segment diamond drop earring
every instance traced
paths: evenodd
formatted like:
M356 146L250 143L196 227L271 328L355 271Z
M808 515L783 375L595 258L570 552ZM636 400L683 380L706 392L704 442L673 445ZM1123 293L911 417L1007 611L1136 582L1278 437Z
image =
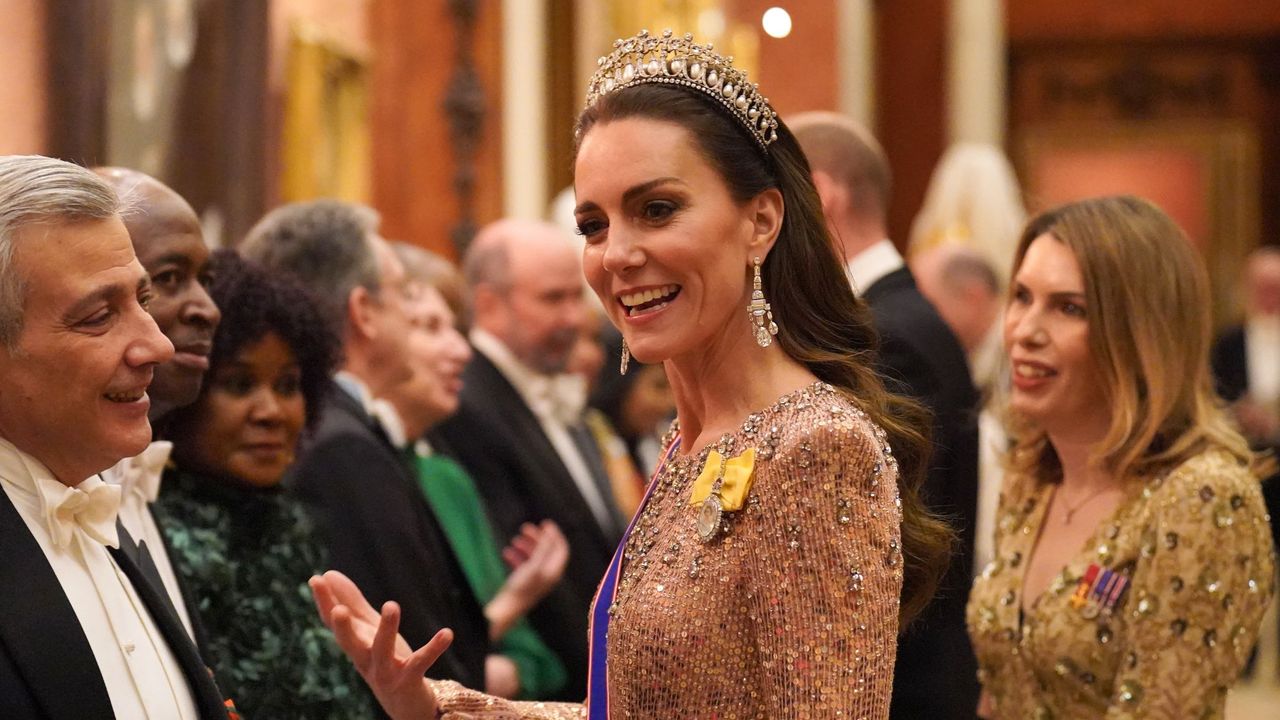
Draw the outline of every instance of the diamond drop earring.
M760 258L756 256L754 263L753 290L748 312L755 326L754 334L756 341L760 347L765 348L772 344L773 338L778 332L778 327L773 318L770 304L765 299L762 288L762 279L761 274L762 262Z

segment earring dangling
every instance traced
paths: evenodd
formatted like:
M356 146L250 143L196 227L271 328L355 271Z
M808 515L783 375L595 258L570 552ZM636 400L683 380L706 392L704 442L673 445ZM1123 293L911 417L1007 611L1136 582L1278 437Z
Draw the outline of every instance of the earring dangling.
M624 375L627 373L630 357L629 347L628 346L625 339L623 339L620 366L620 375Z
M763 294L761 273L762 261L757 256L754 261L753 291L748 310L749 315L755 326L754 334L756 341L760 347L765 348L772 344L773 338L778 332L778 327L773 319L770 303L766 302Z

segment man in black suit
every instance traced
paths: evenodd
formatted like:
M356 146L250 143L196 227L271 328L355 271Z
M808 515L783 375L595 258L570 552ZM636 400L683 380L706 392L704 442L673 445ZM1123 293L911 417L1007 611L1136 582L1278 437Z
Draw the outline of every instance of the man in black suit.
M132 247L115 192L95 174L68 163L36 156L0 157L0 327L0 588L0 716L10 720L163 717L227 720L228 709L180 618L146 549L137 545L119 519L121 492L98 475L122 459L141 453L151 440L147 389L158 367L172 358L175 350L145 309L154 288Z
M952 521L961 539L938 596L913 627L900 636L891 713L892 718L931 720L975 717L978 695L976 664L964 624L964 609L972 579L972 558L977 500L977 420L979 397L973 385L963 348L933 306L923 297L887 233L886 220L891 174L882 149L869 132L848 118L830 113L809 113L792 119L789 124L806 154L838 249L843 254L856 293L868 303L881 338L879 364L889 387L919 400L933 412L933 455L923 494L931 509Z
M411 376L405 347L410 327L405 305L405 269L377 230L379 219L373 209L334 200L290 204L272 211L253 228L241 249L245 256L270 268L295 275L315 293L321 310L343 341L343 366L334 381L323 416L291 472L289 486L310 505L328 545L333 566L353 579L376 606L393 599L402 605L401 633L414 647L427 643L440 628L452 627L456 639L432 669L432 677L456 680L469 687L485 688L485 663L489 648L487 623L449 546L440 525L422 493L406 455L391 443L385 429L373 416L374 400Z
M587 619L591 600L625 528L625 521L618 513L600 455L582 421L586 390L584 380L564 371L584 319L584 286L578 252L557 227L544 223L504 220L483 228L469 250L463 265L471 295L473 359L465 372L459 412L438 428L440 444L463 464L474 479L501 536L514 537L523 523L551 519L559 525L570 545L570 560L560 586L530 614L531 623L565 663L570 679L565 696L579 700L584 696L587 661Z

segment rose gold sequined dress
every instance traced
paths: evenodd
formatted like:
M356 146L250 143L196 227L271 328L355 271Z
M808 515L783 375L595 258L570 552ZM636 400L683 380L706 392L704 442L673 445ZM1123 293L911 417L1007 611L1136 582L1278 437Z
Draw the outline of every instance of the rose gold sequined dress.
M1098 528L1081 553L1054 579L1047 590L1020 614L1024 571L1052 495L1050 485L1012 477L1001 498L996 535L996 557L975 585L968 604L968 623L984 686L996 705L994 718L1221 718L1227 691L1235 681L1257 639L1260 621L1273 593L1274 558L1271 537L1258 481L1224 451L1207 451L1188 460L1168 475L1133 487L1129 497ZM1091 563L1128 577L1128 586L1111 611L1070 601Z
M730 458L755 447L755 475L743 510L725 513L725 526L710 542L703 542L696 529L697 507L689 503L691 489L712 447L690 455L677 455L665 468L629 538L608 640L611 718L617 719L688 718L874 718L888 718L902 579L896 464L879 430L845 395L820 382L783 398L767 410L750 415L739 430L713 446ZM436 684L445 718L527 719L583 718L586 712L578 705L510 702L466 690L453 683Z

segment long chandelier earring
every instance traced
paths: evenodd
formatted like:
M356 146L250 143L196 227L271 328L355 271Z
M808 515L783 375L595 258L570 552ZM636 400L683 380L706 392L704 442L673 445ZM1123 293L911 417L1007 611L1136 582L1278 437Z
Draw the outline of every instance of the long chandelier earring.
M623 339L622 344L620 367L620 374L625 375L628 369L630 357L630 353L629 348L625 339Z
M762 288L762 278L761 274L762 262L760 257L754 258L753 290L748 312L755 326L754 335L756 341L760 347L765 348L771 345L778 332L778 327L773 318L770 304L766 302Z

